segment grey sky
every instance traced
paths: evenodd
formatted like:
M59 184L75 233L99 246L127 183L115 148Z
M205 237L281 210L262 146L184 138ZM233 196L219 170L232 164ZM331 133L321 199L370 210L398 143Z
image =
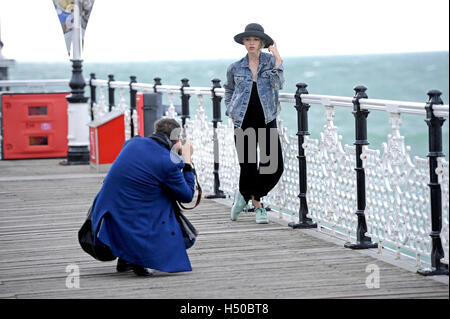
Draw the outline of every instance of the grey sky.
M243 48L233 41L233 36L242 31L249 22L261 23L268 34L276 40L282 56L326 55L395 52L432 51L449 51L449 0L443 0L294 0L229 0L225 1L195 0L148 1L144 0L96 0L86 33L85 46L82 57L86 61L123 61L178 60L235 58L242 56ZM51 0L0 0L1 39L4 43L3 56L21 61L68 61L68 57L61 28Z

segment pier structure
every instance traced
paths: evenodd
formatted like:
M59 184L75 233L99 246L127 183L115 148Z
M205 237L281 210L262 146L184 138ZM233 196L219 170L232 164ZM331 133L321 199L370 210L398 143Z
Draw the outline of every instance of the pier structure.
M289 105L297 110L298 130L296 136L289 136L281 120L277 118L285 164L285 171L277 186L264 199L265 205L270 205L269 218L280 227L289 230L289 234L298 233L298 247L314 249L318 236L326 240L328 249L348 256L344 251L380 258L391 255L394 262L412 264L418 276L448 275L449 168L442 149L442 125L448 124L449 106L444 105L439 90L430 90L425 103L369 99L364 86L355 86L350 97L310 94L307 83L298 83L296 93L279 93L284 109ZM201 87L191 86L188 79L182 79L180 85L164 85L159 77L152 83L140 83L134 75L127 81L116 81L111 74L108 80L97 79L93 73L89 81L91 95L90 108L91 119L99 119L113 110L124 111L126 140L136 135L140 124L136 110L136 94L159 93L169 100L169 107L164 116L177 119L182 124L185 136L189 136L195 147L193 158L203 190L212 196L203 203L222 203L219 194L231 197L238 186L239 172L238 158L234 146L234 127L231 118L221 119L220 98L225 94L219 80L214 79L210 86ZM400 133L404 113L422 117L429 133L429 149L424 151L422 156L410 157L410 148ZM387 112L392 130L379 150L370 148L370 114L372 110ZM353 145L342 145L339 129L334 122L336 108L346 109L355 126L355 140ZM308 111L311 106L323 108L326 121L317 140L309 136ZM208 227L225 222L212 216L202 216L205 228L199 233L208 234ZM212 99L213 118L209 120L205 110L205 99ZM222 231L236 233L235 224L228 222ZM182 106L180 115L175 110L175 98L180 98ZM3 181L23 180L16 176L5 176ZM229 218L228 208L222 206L220 214ZM190 111L190 102L196 101L194 115ZM259 227L244 230L266 233ZM114 100L115 90L120 90L118 103ZM306 241L301 232L314 235ZM273 238L274 242L284 247L283 241ZM211 204L210 210L216 210L216 204ZM15 81L15 85L26 84ZM354 266L360 270L361 264Z
M298 83L296 93L280 93L280 102L296 109L298 121L298 133L289 137L281 119L277 119L285 165L285 171L278 184L264 199L265 204L271 207L270 216L286 221L293 228L316 228L320 231L344 236L347 241L345 247L353 249L376 248L381 255L385 248L395 251L397 258L414 258L418 270L423 274L448 273L449 166L442 149L442 127L449 115L449 106L443 104L440 90L429 90L426 103L373 99L368 99L365 86L354 86L354 97L333 96L308 93L308 84ZM97 79L93 73L86 81L90 87L90 119L100 119L113 110L124 112L126 140L138 134L140 123L136 106L136 94L157 93L166 97L169 105L164 116L175 118L181 122L184 136L189 136L195 147L193 160L199 173L199 181L209 196L215 198L232 197L238 185L239 175L239 165L234 143L234 127L230 117L222 121L221 98L225 95L219 79L213 79L209 87L190 86L189 79L183 78L178 86L162 84L162 79L156 76L153 83L140 83L136 76L130 76L129 81L117 81L111 73L107 80ZM429 151L424 150L423 157L416 156L411 159L410 150L401 134L402 115L411 114L424 117L424 125L429 127ZM392 133L387 136L382 150L370 149L370 110L388 112ZM338 127L334 123L335 107L348 109L355 126L355 141L353 145L342 145ZM308 111L311 106L323 108L326 121L318 139L309 138ZM45 85L45 81L8 81L9 86L24 86ZM205 98L211 99L213 119L208 119L204 106ZM68 80L48 80L49 85L68 84ZM177 114L175 106L177 96L181 103L181 114ZM196 101L196 114L192 115L190 110L193 97ZM116 102L116 89L120 98Z
M380 255L384 249L395 250L397 258L414 256L418 268L436 269L436 273L448 273L448 163L442 151L442 126L449 115L448 105L444 105L438 90L429 90L427 102L420 103L400 101L369 99L364 86L355 86L353 97L308 94L307 85L299 82L296 93L280 93L280 100L283 104L290 103L297 109L299 128L296 136L288 136L280 118L278 124L286 166L284 174L276 187L265 199L265 203L275 208L271 214L288 221L293 228L317 228L321 231L343 234L347 239L346 247L353 249L376 248ZM229 117L222 123L219 97L224 96L224 90L217 79L213 79L211 87L187 87L188 79L183 79L181 85L163 85L160 78L154 83L93 81L92 84L100 90L100 100L93 105L93 113L103 114L107 111L104 88L108 85L121 89L119 108L129 113L130 108L124 103L125 90L130 87L139 92L156 92L168 95L169 109L165 116L178 118L196 147L193 159L198 171L201 184L214 195L221 191L231 197L238 186L239 170L233 137L233 124ZM406 145L400 132L403 114L413 114L424 117L424 125L430 126L430 146L437 151L424 152L424 157L410 157L410 147ZM370 110L387 111L392 129L381 151L369 148ZM355 129L355 141L353 145L343 145L334 120L336 107L346 108L353 114ZM308 129L308 111L310 104L324 107L326 123L320 134L320 139L310 139ZM205 97L213 100L213 119L209 120L206 115L203 101ZM189 104L188 95L197 97L196 114L188 116ZM136 128L137 119L126 115L127 138L131 136L131 127ZM176 94L184 103L182 114L176 114L174 104Z

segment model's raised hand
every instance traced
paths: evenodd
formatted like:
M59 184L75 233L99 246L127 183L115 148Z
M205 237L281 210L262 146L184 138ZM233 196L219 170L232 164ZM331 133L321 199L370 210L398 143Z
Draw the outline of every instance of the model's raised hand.
M268 47L268 51L272 53L274 55L276 62L276 67L278 67L282 64L282 60L275 41L272 42L274 42L273 45L272 45Z

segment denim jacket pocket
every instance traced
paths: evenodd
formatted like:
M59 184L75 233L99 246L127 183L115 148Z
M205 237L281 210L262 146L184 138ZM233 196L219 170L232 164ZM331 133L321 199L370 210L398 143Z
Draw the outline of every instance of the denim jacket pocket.
M243 75L234 75L234 78L235 86L240 86L243 82L245 78L245 76Z

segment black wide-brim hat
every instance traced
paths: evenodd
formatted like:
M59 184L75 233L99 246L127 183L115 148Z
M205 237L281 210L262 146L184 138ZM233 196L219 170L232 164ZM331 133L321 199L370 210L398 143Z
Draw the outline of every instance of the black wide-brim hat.
M250 23L245 27L245 31L242 33L237 34L234 38L235 41L240 44L243 44L243 39L246 37L256 37L261 39L264 40L265 44L265 48L267 48L272 45L273 45L274 42L272 38L265 33L264 34L264 29L260 24L254 23Z

